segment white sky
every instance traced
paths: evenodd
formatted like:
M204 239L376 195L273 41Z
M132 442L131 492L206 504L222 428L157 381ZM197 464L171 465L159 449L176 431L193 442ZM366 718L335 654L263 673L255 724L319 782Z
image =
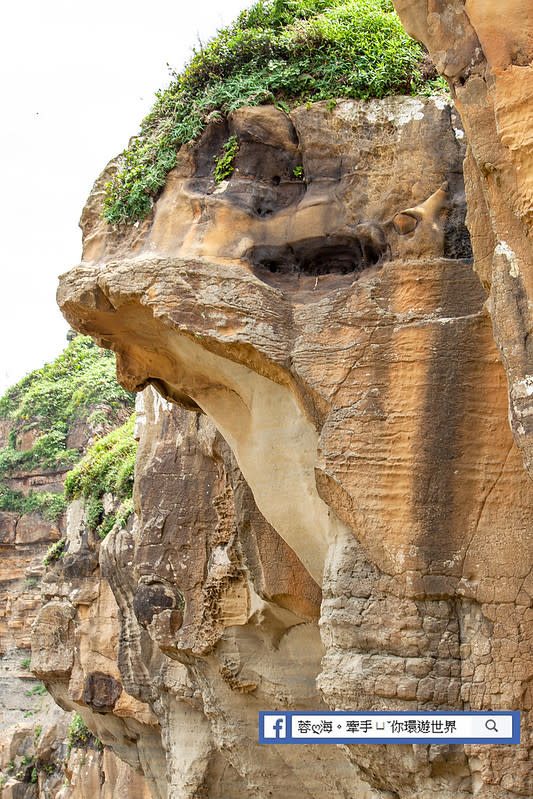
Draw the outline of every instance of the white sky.
M251 6L253 0L149 0L96 0L83 4L67 0L23 0L3 3L0 13L0 74L2 78L0 136L0 216L3 230L0 247L0 394L29 371L56 357L66 344L67 325L54 303L58 275L80 261L81 237L77 220L94 181L109 159L124 149L152 104L155 91L169 84L168 63L179 71L192 54L192 47L214 36L217 29L232 21L241 9Z

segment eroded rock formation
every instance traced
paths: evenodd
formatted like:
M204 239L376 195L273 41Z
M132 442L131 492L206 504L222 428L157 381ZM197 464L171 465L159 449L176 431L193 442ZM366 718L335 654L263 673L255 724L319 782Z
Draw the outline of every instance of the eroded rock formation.
M99 564L99 538L89 531L83 506L78 500L70 504L65 555L46 570L41 587L43 604L33 628L32 645L32 672L41 679L63 710L76 710L101 742L106 745L136 772L145 775L153 797L165 796L164 773L165 769L161 754L159 725L149 707L125 691L118 665L118 646L119 628L117 603L108 583L101 575ZM142 797L149 792L144 781L129 773L131 795ZM111 795L114 788L112 783L104 789ZM93 758L102 759L102 753L96 753ZM80 779L79 774L73 788Z
M533 246L532 238L533 176L533 18L529 4L520 0L492 3L485 0L434 0L430 4L417 0L393 0L407 32L426 45L438 69L448 80L467 135L469 144L465 164L465 180L469 211L468 222L475 258L475 268L489 293L488 309L492 317L495 338L508 377L510 418L514 435L529 473L533 476Z
M79 529L80 509L76 501L68 514L61 515L57 523L49 522L39 514L0 513L0 794L3 799L106 799L124 795L131 799L149 799L150 795L145 779L112 751L88 746L82 741L71 742L69 730L73 714L61 711L36 677L42 675L53 680L55 697L66 711L77 709L75 682L71 682L67 702L61 702L61 684L54 679L66 661L73 661L74 647L85 644L81 628L73 627L74 607L79 608L85 625L96 627L93 648L84 654L96 668L106 644L113 673L117 673L117 638L116 605L109 589L100 591L97 577L98 555L89 551L87 533L83 547ZM42 561L51 545L57 544L59 538L68 535L73 539L69 543L71 567L73 552L81 553L74 564L78 579L69 583L71 608L68 624L72 633L76 631L76 642L65 634L65 617L60 599L66 588L65 582L58 586L59 567L45 566ZM10 485L39 491L42 487L62 489L66 469L25 472L22 468L10 480ZM78 446L85 449L94 432L90 425L79 423L76 430ZM34 644L33 661L30 665L32 626L38 616L39 639ZM43 597L54 600L39 612ZM94 681L86 680L95 694ZM31 442L23 441L23 445L31 447Z
M170 797L301 796L434 798L478 796L504 799L532 793L530 752L533 495L508 423L506 378L494 341L484 288L472 268L462 177L465 138L456 112L440 99L394 98L297 108L289 117L274 108L240 109L225 123L213 123L195 147L184 148L151 217L128 233L110 231L97 215L106 173L96 185L83 216L84 262L62 278L58 300L69 322L117 352L120 380L131 390L148 386L188 410L162 408L148 389L144 393L151 432L141 437L136 483L135 528L113 534L101 549L101 563L121 611L120 674L125 690L150 706L161 727ZM321 707L345 709L522 709L522 744L514 747L268 747L256 748L258 709ZM238 137L239 149L232 178L217 187L213 159L230 133ZM317 623L318 585L324 597Z

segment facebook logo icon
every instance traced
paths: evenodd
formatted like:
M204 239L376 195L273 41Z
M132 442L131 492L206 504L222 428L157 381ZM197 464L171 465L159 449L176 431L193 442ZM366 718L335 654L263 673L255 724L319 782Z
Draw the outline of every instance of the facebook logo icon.
M286 727L287 723L285 716L266 715L263 716L263 738L270 740L282 739L286 737L287 733Z

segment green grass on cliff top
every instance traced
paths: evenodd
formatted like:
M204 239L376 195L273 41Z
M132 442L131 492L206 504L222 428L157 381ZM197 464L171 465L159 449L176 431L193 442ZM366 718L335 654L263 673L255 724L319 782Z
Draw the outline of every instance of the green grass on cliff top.
M109 409L108 415L120 407L133 407L134 396L121 388L116 379L115 353L99 348L90 337L77 335L55 360L32 372L8 390L0 399L0 419L10 419L12 430L7 448L0 451L0 475L9 470L7 449L12 452L13 466L19 465L26 469L36 467L53 468L59 465L65 451L67 437L74 423L87 417L91 408L98 406ZM22 434L35 429L37 438L31 450L21 450L17 442Z
M99 348L90 337L77 335L55 360L32 372L7 391L0 399L0 420L9 420L10 431L6 446L0 449L0 510L22 513L40 513L50 519L57 518L65 508L63 496L46 492L31 493L27 496L12 488L9 481L14 475L34 470L63 469L79 461L82 453L77 449L68 448L68 437L76 423L98 422L99 415L108 425L113 423L119 410L134 407L134 396L121 388L116 379L115 353ZM34 442L29 449L22 448L23 435L33 431Z
M90 448L85 456L67 475L65 481L65 496L67 500L82 498L86 509L88 526L103 538L111 529L115 523L119 523L120 527L124 527L133 510L132 499L137 443L134 437L135 413L133 413L125 424L109 433ZM111 494L122 503L117 510L106 511L104 507L104 494Z
M182 144L197 138L215 113L227 114L245 105L274 104L286 111L298 104L338 98L366 99L395 94L428 94L445 86L442 79L428 79L422 62L427 61L423 48L405 33L390 0L260 0L252 8L241 13L233 25L220 31L216 38L196 53L181 74L175 74L168 89L157 93L155 106L141 124L140 133L123 153L118 172L108 185L104 211L105 218L112 224L131 223L147 215L170 170L176 165L177 151Z

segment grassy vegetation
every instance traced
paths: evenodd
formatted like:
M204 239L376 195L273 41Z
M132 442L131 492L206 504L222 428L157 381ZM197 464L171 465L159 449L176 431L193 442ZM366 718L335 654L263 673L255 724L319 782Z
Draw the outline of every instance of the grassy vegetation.
M0 480L0 510L5 510L21 514L30 514L37 513L47 520L52 522L57 521L66 509L66 502L63 494L54 494L50 492L36 492L30 491L26 497L21 491L10 489L5 483Z
M44 685L41 683L39 683L32 688L26 691L27 696L33 696L37 695L42 696L46 695L48 692Z
M428 80L423 48L405 33L390 0L262 0L241 14L233 25L220 31L214 40L197 52L181 74L174 74L169 88L158 93L154 107L141 124L140 133L122 155L118 172L108 185L104 214L110 224L130 223L147 215L170 170L176 165L177 151L182 144L197 138L214 114L225 115L241 106L272 103L287 111L296 104L339 98L379 98L391 94L425 94L444 89L446 83L434 76Z
M9 479L19 471L44 470L72 466L80 459L80 450L67 447L68 434L78 421L112 422L119 410L133 407L133 396L121 388L115 379L115 354L99 348L88 336L76 336L56 360L31 373L5 393L0 400L0 419L8 419L12 425L6 446L0 449L0 510L22 513L38 513L50 521L57 520L66 508L64 496L47 492L31 492L26 496L19 490L11 487ZM34 442L28 447L22 447L25 438Z
M85 724L82 717L76 712L69 727L69 736L68 751L75 747L102 749L102 744Z
M55 361L33 372L9 390L0 400L0 418L9 420L11 427L6 446L0 450L0 510L25 514L36 513L51 521L57 521L65 511L69 500L80 497L84 500L90 528L103 538L116 522L124 527L133 510L132 491L137 444L133 437L134 415L123 425L95 442L82 459L80 450L67 448L67 439L75 424L106 425L117 423L124 410L133 408L135 398L118 385L115 375L115 357L111 352L98 348L90 338L77 335ZM9 482L19 473L37 469L45 470L69 464L75 466L65 477L65 491L60 493L30 491L26 496ZM66 552L66 538L51 545L43 560L47 566L61 559ZM116 500L114 512L105 513L103 499L106 493L112 494ZM22 448L22 444L32 442L30 448Z
M51 545L48 550L43 560L43 563L46 567L55 561L60 560L63 556L65 552L66 544L67 543L66 538L62 538Z
M14 423L7 446L0 451L0 474L5 474L21 466L27 469L37 466L51 468L77 457L77 450L66 450L66 438L72 424L79 418L84 418L84 410L96 404L108 406L112 409L133 405L133 396L122 389L116 381L114 353L98 348L91 338L79 335L75 337L56 360L32 372L7 391L0 400L0 419L11 419ZM38 437L30 450L17 449L17 442L22 434L33 430L38 431Z
M234 160L238 150L238 141L236 136L231 136L224 145L222 153L219 157L215 157L215 170L214 174L216 183L220 183L232 174L234 167Z
M124 527L129 516L133 511L132 494L137 443L133 437L135 413L126 423L95 443L80 462L67 475L65 481L66 499L83 498L87 512L89 527L103 539L117 521ZM104 509L103 497L108 493L122 501L118 511L106 513Z

